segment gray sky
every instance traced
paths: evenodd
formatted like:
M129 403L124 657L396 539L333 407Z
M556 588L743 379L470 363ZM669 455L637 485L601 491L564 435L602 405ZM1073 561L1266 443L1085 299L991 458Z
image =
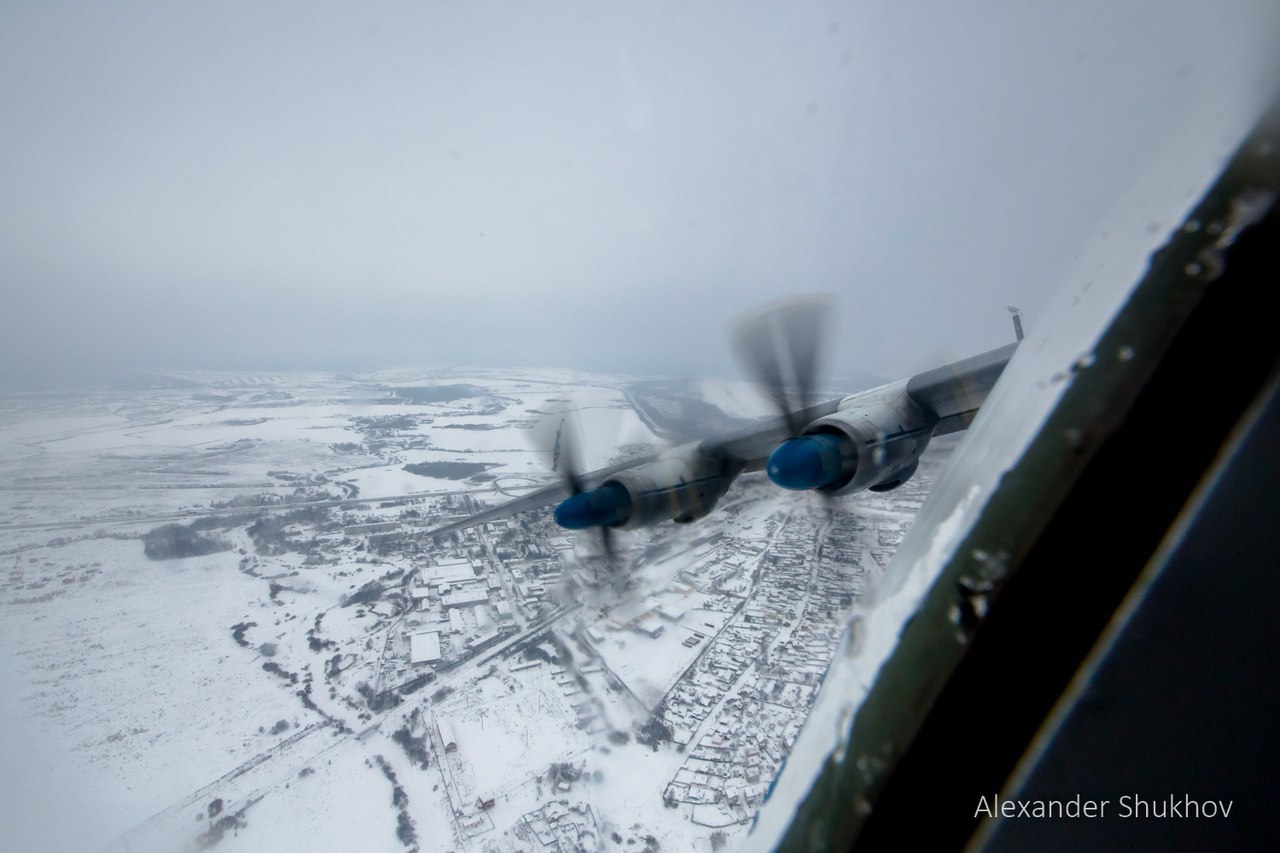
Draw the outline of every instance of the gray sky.
M1133 175L1186 114L1256 93L1263 29L1245 7L1269 3L1133 2L874 3L393 3L5 3L0 6L0 281L4 301L0 373L51 380L125 366L254 369L477 363L701 373L727 369L726 318L765 299L817 290L837 294L835 366L889 373L999 345L1010 337L1007 301L1036 314Z

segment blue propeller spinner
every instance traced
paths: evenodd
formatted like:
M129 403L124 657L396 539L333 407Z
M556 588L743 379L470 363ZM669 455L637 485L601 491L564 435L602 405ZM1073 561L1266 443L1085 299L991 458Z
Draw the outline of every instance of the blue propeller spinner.
M555 523L564 528L577 530L593 527L608 527L626 522L631 512L631 498L626 489L618 483L607 483L600 487L574 494L560 503L554 511Z
M769 477L777 486L792 490L811 490L834 484L843 477L844 457L841 447L849 441L846 437L828 434L817 434L797 437L783 442L772 453L767 461L766 470Z

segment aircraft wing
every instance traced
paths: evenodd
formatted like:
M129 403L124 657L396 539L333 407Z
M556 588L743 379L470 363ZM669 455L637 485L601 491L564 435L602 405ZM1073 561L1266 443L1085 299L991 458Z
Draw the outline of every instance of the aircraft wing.
M1011 344L924 372L884 388L898 386L921 408L934 436L966 429L1004 369L1018 344ZM765 418L741 429L705 439L697 444L697 452L702 456L733 461L740 470L757 470L781 443L794 436L797 424L807 424L857 404L861 397L871 398L883 392L883 388L822 402L781 416ZM571 494L568 485L561 481L432 530L429 535L453 532L559 502ZM650 454L578 475L579 486L584 491L598 487L614 475L659 458L659 454Z
M1015 342L980 354L915 375L907 382L906 393L918 404L926 408L937 420L933 430L935 437L966 429L1000 376L1018 344Z

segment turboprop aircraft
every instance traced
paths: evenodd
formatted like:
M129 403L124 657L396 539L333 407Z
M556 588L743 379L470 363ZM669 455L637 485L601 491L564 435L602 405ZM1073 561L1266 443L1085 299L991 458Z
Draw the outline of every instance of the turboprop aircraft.
M565 418L557 423L551 457L562 481L430 531L441 535L557 503L554 520L565 529L599 529L606 554L610 553L609 530L651 526L665 521L689 523L710 513L740 473L763 469L774 483L785 489L814 491L830 497L866 490L884 492L902 485L917 471L919 459L933 437L966 429L1008 363L1019 341L862 392L811 405L824 319L831 307L825 298L811 297L775 303L737 322L733 337L735 353L764 390L778 414L734 432L693 441L586 473L578 469L576 443ZM1021 315L1011 306L1017 338L1021 339Z

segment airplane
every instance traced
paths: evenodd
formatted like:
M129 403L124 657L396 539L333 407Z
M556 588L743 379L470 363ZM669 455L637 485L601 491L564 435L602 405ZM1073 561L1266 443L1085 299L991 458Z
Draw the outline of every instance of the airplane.
M733 338L735 353L766 392L778 414L732 432L695 441L588 472L578 471L575 441L564 418L558 422L552 449L553 467L562 481L432 530L429 535L447 534L556 503L554 520L568 530L599 530L605 554L611 557L610 530L648 527L665 521L686 524L708 515L740 474L763 469L772 482L787 490L816 492L829 498L864 491L883 492L898 488L916 473L920 457L933 437L964 430L970 424L1022 339L1021 313L1011 305L1016 339L1009 344L865 391L810 405L825 317L830 313L830 302L824 297L805 297L773 303L738 321Z

